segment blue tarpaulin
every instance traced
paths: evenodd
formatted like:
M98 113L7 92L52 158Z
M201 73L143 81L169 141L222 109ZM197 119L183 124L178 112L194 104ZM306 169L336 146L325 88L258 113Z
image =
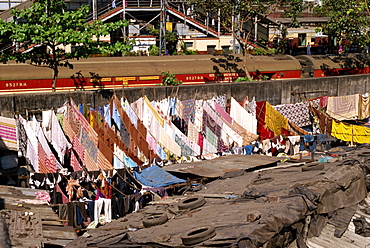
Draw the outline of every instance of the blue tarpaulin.
M151 166L145 169L140 173L134 172L134 175L137 180L141 183L146 186L153 187L164 187L173 184L186 182L186 180L180 179L172 175L156 165Z

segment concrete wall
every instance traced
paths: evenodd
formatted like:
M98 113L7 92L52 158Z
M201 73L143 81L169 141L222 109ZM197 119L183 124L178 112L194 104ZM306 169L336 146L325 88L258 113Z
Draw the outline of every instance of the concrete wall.
M140 88L128 88L114 91L110 90L90 91L79 91L55 93L29 94L5 95L0 96L0 115L5 116L12 117L15 113L19 113L23 115L27 112L37 112L43 110L61 107L68 99L72 98L76 104L85 103L94 108L106 104L114 92L119 98L123 95L131 102L145 95L151 100L159 100L169 96L177 96L182 100L190 99L194 98L199 99L209 99L216 96L224 94L228 96L233 96L236 100L241 101L247 96L250 98L255 97L256 101L260 101L265 100L274 105L285 103L293 103L315 98L324 95L334 96L347 95L370 92L370 75L358 75L356 76L348 76L325 78L304 79L292 80L251 82L215 84L191 85L175 87L169 86L160 86Z

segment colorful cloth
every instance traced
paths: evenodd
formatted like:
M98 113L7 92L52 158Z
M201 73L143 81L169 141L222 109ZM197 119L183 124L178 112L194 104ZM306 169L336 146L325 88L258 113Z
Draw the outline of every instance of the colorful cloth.
M226 94L225 94L214 98L213 100L217 103L224 109L226 109L227 98Z
M206 138L211 145L219 151L221 151L222 147L222 141L218 138L222 136L221 135L222 123L223 123L221 119L214 113L213 117L214 116L217 118L218 122L217 122L206 112L206 108L204 108L203 119L203 130L202 130L205 135ZM209 129L208 132L208 136L207 133L207 128ZM205 105L209 105L206 102Z
M307 126L312 124L310 117L309 105L308 101L303 103L287 104L283 105L275 106L274 107L277 111L290 121L292 122L299 127Z
M329 97L328 102L327 109L327 113L333 118L339 120L353 119L357 119L359 115L359 105L360 95L358 94L354 94L356 95L352 95L333 97Z
M194 119L195 109L195 99L191 99L189 100L185 100L181 102L183 106L183 119L184 119L186 123L190 120Z
M265 122L267 126L275 135L276 136L280 135L282 133L282 129L288 130L289 126L288 124L288 120L276 110L267 102L266 103Z
M332 122L332 130L331 135L336 138L345 141L353 141L353 125L347 125L342 122L338 122L334 120Z
M13 150L17 151L18 149L17 137L16 120L13 118L0 117L0 148L2 148L8 150Z
M327 107L328 103L328 96L321 96L319 102L320 100L320 107L325 108Z
M221 117L230 124L232 124L233 120L231 116L226 112L224 108L223 108L216 102L214 102L215 109L216 111L220 116Z
M326 134L331 135L332 125L332 118L327 115L316 108L311 104L310 105L310 109L311 111L314 115L317 121L318 121L320 132Z
M365 144L365 143L369 144L370 142L370 127L361 126L355 125L353 125L353 141L360 144Z

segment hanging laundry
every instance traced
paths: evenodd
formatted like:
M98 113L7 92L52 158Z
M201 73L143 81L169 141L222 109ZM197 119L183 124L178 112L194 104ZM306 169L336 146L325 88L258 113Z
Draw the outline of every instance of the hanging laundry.
M42 128L45 136L48 141L52 145L58 156L59 160L63 165L64 163L64 157L66 154L68 150L72 148L72 146L66 138L61 127L53 110L49 110L47 111L43 111L42 114Z
M288 120L276 110L267 102L266 103L266 109L265 118L265 122L267 126L275 135L279 135L282 133L282 129L288 130Z
M137 116L127 100L128 99L121 98L121 102L122 108L126 113L130 120L133 125L137 128L138 117Z
M310 105L310 109L311 111L319 122L319 126L320 132L326 134L331 135L332 125L332 118L315 107L311 104Z
M301 102L303 103L287 104L275 106L274 107L277 111L290 121L292 122L299 127L307 126L312 124L312 122L310 118L309 103L307 102Z
M231 98L230 116L232 117L235 122L236 122L248 131L253 132L251 133L257 134L257 119L246 111L234 98Z
M370 127L355 125L353 125L353 141L360 144L369 144L370 142Z
M189 121L194 119L195 109L195 99L191 99L182 101L181 102L183 106L183 116L185 123L188 123Z
M364 119L368 117L369 117L370 113L370 97L368 93L366 93L360 96L359 117L357 118L361 119Z
M359 104L360 96L359 94L356 94L352 95L333 97L328 97L327 113L333 118L338 120L342 120L357 119L359 115Z
M336 138L345 141L353 141L353 125L349 125L342 123L344 122L339 122L334 120L332 122L332 131L331 135Z
M16 120L13 118L0 117L0 140L1 138L0 148L7 150L11 150L18 151L18 147L17 130Z

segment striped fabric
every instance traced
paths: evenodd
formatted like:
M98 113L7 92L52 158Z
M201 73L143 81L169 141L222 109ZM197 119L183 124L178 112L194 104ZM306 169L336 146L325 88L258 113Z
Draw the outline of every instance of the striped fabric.
M88 171L99 171L99 168L96 162L94 162L94 161L88 153L85 153L84 163L83 161L83 163L85 167L86 167ZM99 154L98 152L98 156L99 157ZM98 160L100 159L98 158Z
M73 169L74 172L80 171L84 168L82 168L80 163L74 153L75 152L71 152L71 155L70 164Z
M16 133L16 120L13 118L0 117L0 148L8 150L13 150L17 151L18 149L17 137Z
M48 164L47 161L48 158L46 153L43 149L40 143L38 145L38 171L35 172L42 173L49 173L49 171L47 165Z
M114 169L111 162L110 163L99 149L98 151L98 167L102 170L110 170Z

